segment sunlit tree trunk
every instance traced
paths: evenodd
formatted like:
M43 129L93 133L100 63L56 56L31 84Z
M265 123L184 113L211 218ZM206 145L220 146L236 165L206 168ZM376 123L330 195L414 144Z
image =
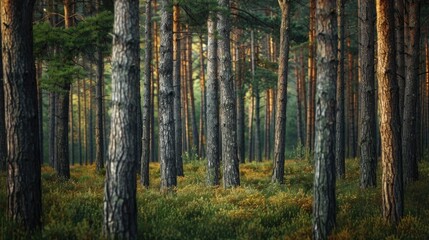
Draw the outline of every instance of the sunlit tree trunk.
M315 24L316 18L315 20L316 8L316 0L310 0L310 12L309 35L309 44L308 71L309 75L308 80L309 78L308 91L309 97L308 101L307 116L306 142L306 148L309 152L313 152L314 143L315 113L314 108L315 110L315 100L316 78L316 69L315 58L316 44L314 39L315 37Z
M276 124L274 138L274 165L272 178L272 182L283 184L284 182L285 147L286 119L287 93L288 68L289 46L290 5L290 0L278 0L281 11L280 41L280 48L279 65L278 74L276 108L277 106Z
M216 27L216 16L214 12L211 12L209 16L207 24L208 32L207 55L207 113L207 142L206 146L207 160L208 164L207 169L207 183L212 186L219 185L220 177L220 170L219 127L219 112L218 93L217 50Z
M3 71L3 66L1 56L0 59L0 171L5 171L7 168L7 160L6 156L7 152L6 139L5 116L4 94ZM0 47L1 45L1 37L0 38ZM1 31L0 34L1 35Z
M7 216L9 220L28 231L33 231L40 228L42 224L41 177L39 146L37 94L32 35L34 1L24 0L7 1L3 0L1 4L1 15L2 21L1 28L2 38L4 90L5 117L8 171L7 180Z
M220 87L220 119L222 148L223 174L223 184L225 188L240 186L239 169L239 164L237 154L236 127L236 107L231 65L230 42L230 0L218 0L219 9L218 16L217 31L219 35L218 40L218 45L219 63L218 68Z
M316 125L314 156L315 165L314 188L313 215L313 239L326 239L336 224L336 208L335 185L336 180L335 167L335 123L336 115L335 111L336 105L337 57L337 27L336 0L318 0L316 13L317 51L317 67L318 71L316 101Z
M206 120L205 115L206 102L205 85L205 81L204 60L203 38L203 36L202 35L199 36L200 42L199 56L200 58L200 89L201 94L200 109L200 113L199 134L199 151L198 155L202 158L205 158L205 124L204 124Z
M192 65L193 61L192 56L192 35L191 30L189 26L187 26L187 35L188 33L187 42L187 46L186 50L187 56L187 79L188 83L187 83L189 98L189 103L188 107L189 107L190 118L192 129L192 146L191 150L194 151L195 149L195 153L198 153L198 145L199 147L198 140L198 130L195 109L194 87L193 86L193 71Z
M359 16L359 27L360 31L359 46L359 74L360 78L359 93L359 101L360 105L359 114L360 138L359 142L360 148L360 188L376 187L376 182L377 152L376 150L377 140L376 126L377 122L376 115L375 85L374 58L374 27L375 13L374 9L375 5L374 0L360 0L358 12Z
M174 111L173 107L174 101L173 74L173 33L172 29L173 25L173 17L172 4L171 0L160 0L161 7L160 12L161 19L160 30L161 39L160 48L159 89L159 119L160 123L159 128L159 133L161 172L161 189L164 191L168 191L172 189L177 185L176 166L175 136L174 119Z
M136 88L136 82L140 81L139 38L139 0L115 0L115 9L113 33L112 60L112 105L110 139L108 153L108 160L106 166L106 176L104 196L104 207L103 234L105 238L112 239L137 239L137 214L136 191L136 138L140 137L136 131L137 119L137 108L140 107L138 100L139 89Z
M380 106L380 110L381 121L380 125L382 154L381 158L382 166L382 211L384 219L392 223L398 223L403 215L403 195L401 147L401 128L399 112L399 93L395 69L396 65L395 54L396 56L394 20L394 6L393 1L376 0L376 5L377 21L376 25L377 37L377 48L378 60L377 67L378 91Z

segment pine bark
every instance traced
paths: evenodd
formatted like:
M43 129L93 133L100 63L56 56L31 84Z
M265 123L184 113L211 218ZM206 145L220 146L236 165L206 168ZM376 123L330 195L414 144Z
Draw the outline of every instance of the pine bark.
M309 96L308 102L307 117L306 142L306 147L307 151L312 152L314 147L314 142L315 120L315 111L314 113L315 105L315 100L316 78L316 69L315 58L316 44L314 39L315 37L315 24L316 20L315 16L316 12L316 0L310 0L310 10L309 43L309 47L308 68L309 82L308 86L309 86L308 92Z
M219 35L218 42L218 47L219 61L218 70L220 86L220 119L222 148L223 174L223 184L225 188L240 186L239 169L239 164L237 154L236 125L236 112L235 94L233 85L233 81L231 65L230 42L230 0L218 0L218 4L220 8L218 14L217 31Z
M32 35L34 1L24 0L16 0L14 1L2 1L1 10L2 26L1 24L4 79L4 98L8 169L7 184L7 215L9 220L14 222L26 230L31 232L41 228L42 207L41 194L41 176L39 146L37 94Z
M173 74L173 26L172 5L171 0L161 0L160 3L161 7L160 11L161 17L160 30L161 40L160 45L159 92L159 144L160 142L159 150L161 166L161 190L166 191L170 191L177 185L176 164L175 136L174 117L174 111L173 107L174 101Z
M177 153L176 156L176 160L177 176L184 176L183 170L182 149L182 127L181 104L181 75L180 77L181 64L180 51L181 53L180 44L180 7L178 3L175 3L173 7L173 77L174 99L174 114L175 136L175 148Z
M145 13L145 32L144 34L146 50L145 49L144 66L143 95L142 125L142 147L141 170L141 184L148 189L149 185L149 174L150 148L150 134L151 102L151 84L152 84L151 80L152 70L151 66L152 54L152 11L151 0L146 0Z
M419 67L420 45L420 0L406 0L406 7L408 14L408 19L406 27L407 36L409 37L406 41L408 45L407 50L406 61L405 89L403 118L402 127L402 153L404 180L405 185L418 179L417 149L418 143L417 132L421 129L417 129L417 105L419 86Z
M207 138L206 151L208 164L207 169L207 184L214 186L219 185L220 177L220 161L219 154L220 156L219 141L219 112L218 93L217 50L216 27L216 18L215 13L211 12L209 16L207 24L208 28L207 57L207 90Z
M377 46L378 60L377 67L378 91L380 106L379 110L381 118L380 126L382 154L382 208L383 218L390 223L398 224L403 214L403 194L402 171L401 136L401 128L399 112L399 92L395 69L396 65L395 54L396 56L394 20L394 6L393 1L376 0L376 5L377 21L376 25L377 37Z
M279 67L278 72L277 95L276 104L277 110L275 131L274 138L274 164L272 182L283 184L284 182L285 149L286 118L287 94L288 67L289 49L290 4L290 0L279 0L279 5L281 9L280 43Z
M137 123L137 108L139 107L138 98L139 90L135 87L140 78L139 55L139 0L115 0L115 12L114 19L112 55L112 108L110 138L108 153L108 160L106 166L106 175L104 199L104 209L103 232L104 237L110 239L137 239L137 215L136 192L136 139L138 136L136 131Z
M189 103L188 107L189 107L190 118L192 129L192 146L191 150L198 154L199 150L198 148L199 146L198 139L199 141L198 135L199 137L198 131L195 108L195 102L193 82L193 74L192 65L193 61L192 56L192 34L189 26L187 26L187 34L188 32L186 52L187 56L187 79L188 83L187 83L189 98Z
M296 119L297 125L297 130L298 146L302 146L304 142L303 130L302 111L302 101L301 103L302 98L301 94L302 90L301 82L300 75L301 77L298 61L298 57L296 53L294 60L295 62L296 91L297 101L297 115Z
M244 68L244 46L238 46L238 59L237 68L236 89L236 93L237 115L237 147L238 145L237 152L239 163L245 163L245 113L244 108L245 110L244 95L245 95L243 87L244 73L245 69Z
M376 187L377 152L376 150L377 142L376 125L377 121L376 116L375 82L374 61L374 33L375 27L374 25L375 13L374 9L375 5L374 0L360 0L359 10L358 8L360 36L359 41L359 75L361 76L359 88L359 101L360 105L359 114L360 138L359 142L360 148L360 188Z
M345 8L344 10L345 0L337 0L338 34L338 69L336 87L337 87L336 92L336 143L335 154L336 176L341 179L345 179L345 110L344 106L345 100L344 92L345 80L344 66L345 50L345 32L344 27L345 19L344 14Z
M395 0L394 3L395 13L394 11L395 25L395 31L396 53L396 75L398 80L399 94L399 108L400 112L399 113L401 117L401 122L403 119L405 87L405 47L404 49L405 44L404 40L405 34L404 27L405 19L405 13L404 0Z
M5 171L7 168L7 156L6 158L7 150L6 141L7 137L6 137L5 116L5 106L4 91L3 72L3 68L2 59L0 56L0 171ZM1 45L1 36L0 38L0 47ZM0 36L1 34L1 29L0 31ZM1 49L0 52L1 54Z
M337 45L338 47L336 4L336 0L322 1L324 0L318 0L316 13L317 49L317 67L318 71L316 99L316 124L314 157L315 161L314 193L313 212L313 239L326 239L336 224L336 208L335 185L336 180L335 167L335 125L336 115L335 111L336 105L337 57Z
M199 52L200 64L200 91L201 95L200 108L200 112L199 133L199 151L198 156L199 154L200 158L205 158L205 132L206 132L205 128L205 124L204 124L206 120L205 115L206 102L205 85L205 81L204 60L203 38L203 36L202 35L199 36L200 44Z
M96 169L99 173L104 167L104 158L105 160L104 143L105 134L104 130L103 113L103 97L102 92L103 94L104 70L104 61L102 51L101 49L97 49L97 77L95 89L96 107L96 123L95 132L96 136L95 137L95 144L96 152L95 150L96 158Z

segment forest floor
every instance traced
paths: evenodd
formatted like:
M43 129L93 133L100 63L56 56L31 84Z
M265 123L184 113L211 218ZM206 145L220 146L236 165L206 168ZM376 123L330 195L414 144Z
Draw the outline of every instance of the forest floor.
M311 239L312 233L311 228L313 165L307 161L287 160L286 165L286 183L282 186L270 183L271 169L272 164L268 161L261 163L248 163L240 165L241 187L234 189L225 190L220 187L206 187L205 182L205 161L187 162L184 167L186 177L179 177L177 193L165 195L159 192L160 179L159 164L152 162L150 167L151 179L151 187L147 190L138 185L137 195L139 239ZM359 187L359 171L358 160L347 160L346 180L337 180L337 226L332 235L332 239L428 239L429 232L429 162L420 163L420 180L407 186L405 194L405 216L399 225L395 227L385 223L381 217L381 187L362 191ZM33 239L99 239L101 231L103 200L103 187L104 175L96 174L94 166L71 166L71 180L66 182L59 180L50 167L44 166L42 170L44 227L42 233L32 236ZM6 194L6 173L0 173L0 239L29 239L20 231L15 229L12 223L8 222L5 217L7 201Z

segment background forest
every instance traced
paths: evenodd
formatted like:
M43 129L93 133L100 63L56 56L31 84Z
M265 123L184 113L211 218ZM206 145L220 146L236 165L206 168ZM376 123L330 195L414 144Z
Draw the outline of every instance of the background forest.
M0 239L95 239L102 238L185 239L325 239L329 236L334 239L426 239L429 235L429 98L429 4L425 0L383 1L361 0L299 1L279 0L129 0L17 0L12 3L2 0L3 73L0 86ZM26 105L32 107L24 116L13 110ZM22 138L12 138L16 132L22 133ZM20 51L12 49L26 43ZM21 89L27 92L15 95Z

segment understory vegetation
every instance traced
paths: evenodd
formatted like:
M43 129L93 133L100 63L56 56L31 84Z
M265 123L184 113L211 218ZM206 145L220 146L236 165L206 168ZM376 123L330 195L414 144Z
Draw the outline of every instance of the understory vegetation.
M304 160L286 160L286 179L284 185L271 184L272 163L268 161L261 163L248 163L240 165L240 170L242 186L234 189L212 188L205 186L205 161L194 161L184 164L185 176L178 179L178 187L175 194L160 194L160 176L158 163L151 163L150 169L151 177L151 188L145 189L138 185L137 193L139 238L144 239L311 239L312 233L311 227L313 164ZM43 221L44 227L42 232L27 236L6 219L7 198L6 193L6 173L0 174L0 239L100 239L103 214L103 193L104 175L96 173L94 166L72 166L71 171L71 180L61 181L50 167L44 166L42 170L43 202ZM331 239L425 239L429 234L429 171L429 162L421 162L420 180L407 186L405 194L405 216L397 227L385 223L381 216L381 193L380 186L374 189L364 190L359 189L359 168L357 159L348 159L347 163L346 180L337 180L337 226L332 235Z

